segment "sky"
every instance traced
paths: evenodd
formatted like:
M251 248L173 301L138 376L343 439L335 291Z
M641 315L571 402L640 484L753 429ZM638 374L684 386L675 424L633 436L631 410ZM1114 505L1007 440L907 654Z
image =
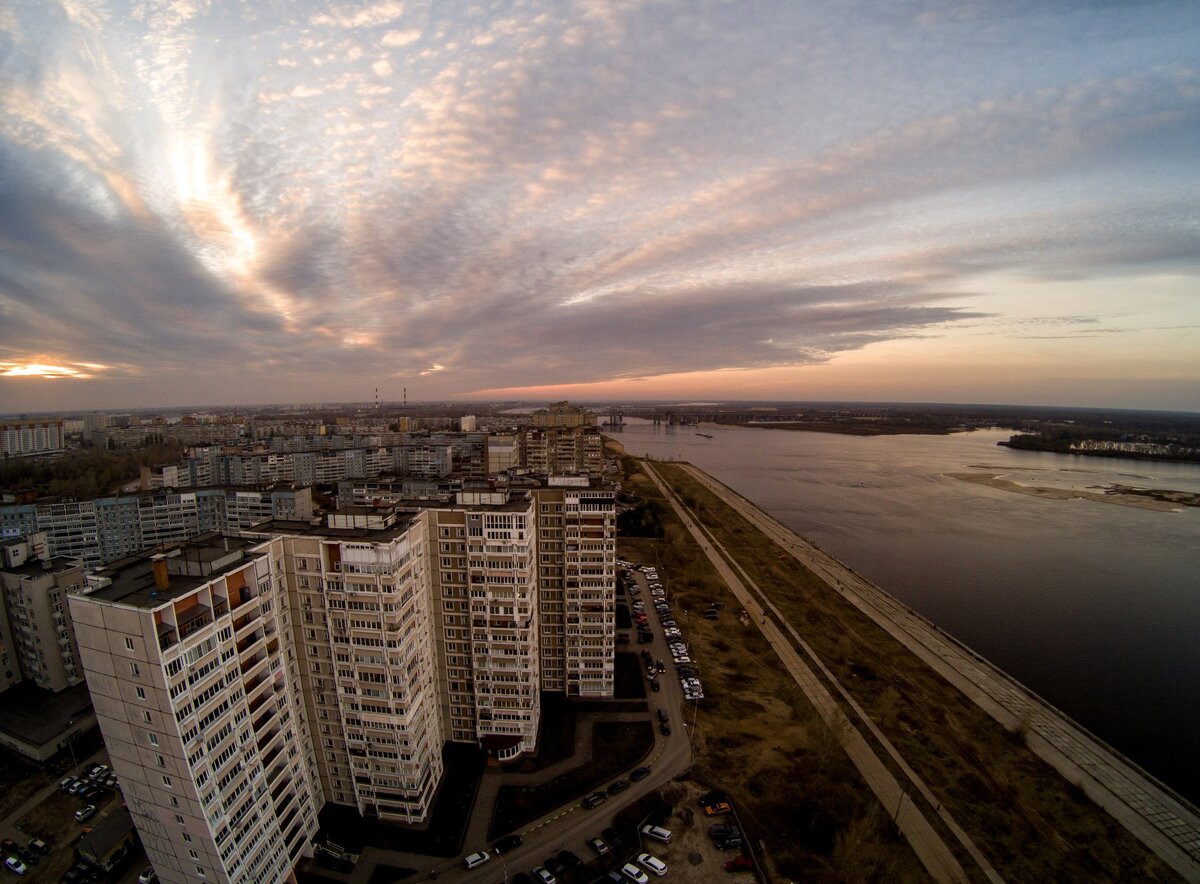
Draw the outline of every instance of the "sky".
M370 401L512 398L878 400L1051 404L1200 410L1200 7L1194 2L750 0L520 0L504 3L235 0L5 0L0 14L0 413L177 405Z

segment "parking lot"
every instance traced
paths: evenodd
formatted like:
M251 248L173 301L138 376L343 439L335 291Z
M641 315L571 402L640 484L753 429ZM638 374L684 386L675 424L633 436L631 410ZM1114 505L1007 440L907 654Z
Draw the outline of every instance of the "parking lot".
M147 864L144 854L135 840L128 854L111 873L81 864L74 849L78 838L110 814L123 811L119 784L111 776L106 755L100 751L88 759L58 775L39 770L30 775L29 780L36 781L29 798L0 821L0 835L5 862L12 856L26 866L22 880L33 882L115 882L119 884L135 884L138 875ZM30 849L30 842L36 839L45 845L44 849ZM86 807L95 808L82 819L76 819L76 814L83 816ZM17 877L11 864L4 874Z

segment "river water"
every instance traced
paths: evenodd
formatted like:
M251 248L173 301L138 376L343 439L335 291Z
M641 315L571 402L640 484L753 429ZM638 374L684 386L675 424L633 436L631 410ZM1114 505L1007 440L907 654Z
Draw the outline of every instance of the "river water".
M622 429L604 428L633 455L687 460L710 473L952 634L1193 801L1200 799L1200 508L1159 512L1080 499L1045 499L965 482L947 476L981 467L1020 484L1085 491L1112 484L1200 493L1200 466L1016 451L995 445L1012 431L990 430L944 436L861 437L765 429L701 427L699 431L632 420Z

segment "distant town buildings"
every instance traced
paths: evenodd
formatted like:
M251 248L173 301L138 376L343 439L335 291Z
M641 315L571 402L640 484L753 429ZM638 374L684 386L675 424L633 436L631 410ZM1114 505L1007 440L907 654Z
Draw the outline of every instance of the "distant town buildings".
M0 422L0 456L18 457L33 456L42 456L58 454L65 450L64 422L60 420L40 420L38 421L22 421Z
M272 518L308 519L313 515L312 489L306 486L278 485L265 488L229 487L199 488L182 491L161 491L82 500L0 505L0 539L15 539L42 532L49 555L77 558L90 568L141 552L155 545L178 542L209 531L237 531Z

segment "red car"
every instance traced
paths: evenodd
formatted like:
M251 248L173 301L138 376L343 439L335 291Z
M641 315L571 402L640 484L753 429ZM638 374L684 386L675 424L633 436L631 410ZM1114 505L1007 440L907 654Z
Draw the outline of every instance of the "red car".
M726 872L750 871L754 868L753 860L748 856L744 855L740 855L733 859L725 862L724 867Z

